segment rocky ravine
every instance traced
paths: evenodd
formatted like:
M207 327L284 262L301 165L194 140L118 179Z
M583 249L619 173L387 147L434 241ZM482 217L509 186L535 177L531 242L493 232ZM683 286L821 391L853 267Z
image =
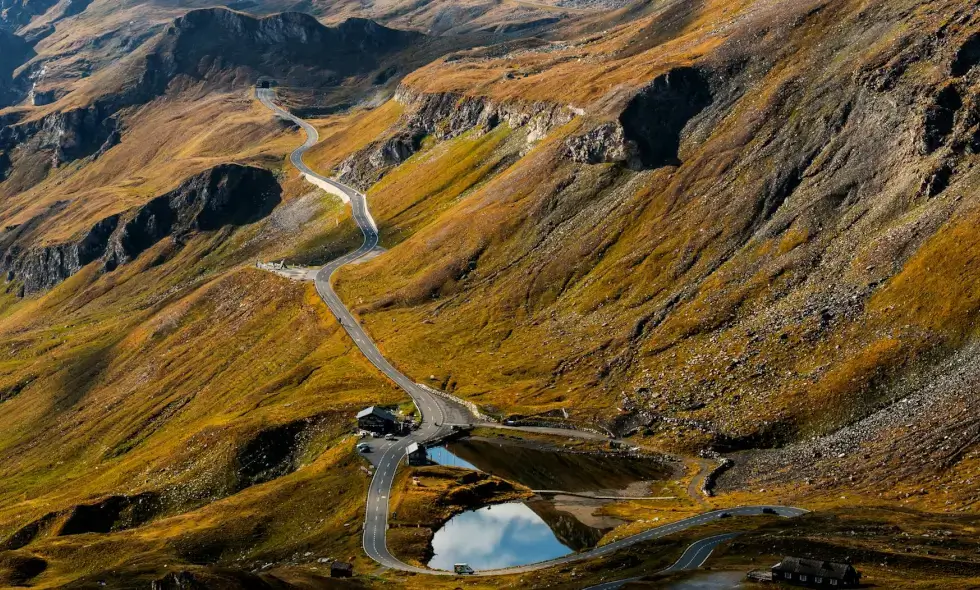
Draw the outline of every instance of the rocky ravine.
M106 273L138 257L141 253L165 237L177 238L192 231L211 231L226 226L246 225L267 216L281 201L281 189L273 174L265 169L229 164L213 168L186 181L173 191L156 198L137 209L103 218L84 235L67 243L39 246L30 244L30 233L56 211L51 211L22 225L9 227L0 232L0 271L6 273L7 282L16 280L22 284L21 294L35 293L52 287L71 276L90 263L100 260Z

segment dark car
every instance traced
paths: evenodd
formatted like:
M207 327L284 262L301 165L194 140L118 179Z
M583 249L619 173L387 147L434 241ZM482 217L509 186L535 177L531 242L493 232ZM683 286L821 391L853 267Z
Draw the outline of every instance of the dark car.
M727 512L723 512L725 513L720 514L719 518L723 519L732 517L732 514Z
M766 507L767 508L763 508L762 513L767 514L776 515L777 514L776 510L772 508Z

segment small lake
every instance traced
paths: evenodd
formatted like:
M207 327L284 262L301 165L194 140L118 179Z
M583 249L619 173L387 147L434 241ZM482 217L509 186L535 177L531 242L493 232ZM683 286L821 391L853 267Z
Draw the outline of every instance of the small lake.
M439 464L480 470L524 485L535 490L560 490L572 492L588 492L622 490L637 482L671 479L672 468L661 462L645 458L615 455L571 453L544 448L535 448L502 441L493 441L477 438L471 438L450 443L445 447L432 448L429 452L430 459Z
M432 543L434 556L427 565L432 568L451 571L455 563L466 563L475 570L487 570L535 563L563 556L573 552L570 548L560 542L550 527L541 517L522 502L513 502L483 508L462 513L454 517L435 533Z
M534 490L558 490L575 493L594 492L617 494L643 483L667 479L672 475L672 467L653 459L614 455L570 453L554 449L527 446L504 441L470 438L429 449L429 459L438 464L482 471L526 486ZM556 542L565 552L586 550L595 546L605 534L624 522L615 518L598 514L599 509L611 500L595 500L558 494L525 501L519 510L528 522L543 523L552 531L547 536L543 528L540 535ZM559 549L545 545L545 558L536 555L521 563L531 563L564 554ZM633 489L629 495L649 495L649 486L640 485L640 489ZM519 555L524 555L534 550L520 548L513 551Z
M427 449L428 459L439 465L458 467L475 470L479 470L475 465L455 455L445 447L441 446Z

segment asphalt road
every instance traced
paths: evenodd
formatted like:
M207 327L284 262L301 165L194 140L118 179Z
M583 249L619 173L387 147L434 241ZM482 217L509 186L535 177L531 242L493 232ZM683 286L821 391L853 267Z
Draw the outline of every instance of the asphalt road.
M699 540L688 547L679 559L671 566L656 573L664 574L697 569L705 563L717 546L737 537L740 533L727 533ZM617 590L628 583L641 580L646 576L631 578L608 582L590 587L584 590Z
M361 230L364 238L362 245L356 250L329 263L316 274L315 283L318 293L367 359L415 400L422 418L422 424L418 430L395 441L366 440L373 450L365 455L376 467L369 490L363 538L363 547L368 556L384 566L405 571L436 573L432 571L407 565L391 555L386 546L386 536L390 491L399 462L403 460L406 448L413 442L425 442L449 433L451 429L445 424L458 423L469 423L472 419L468 410L422 388L392 365L382 354L332 288L331 278L338 269L367 255L379 244L377 226L368 209L366 196L352 188L318 174L303 162L303 155L318 142L318 134L314 127L276 105L274 91L267 89L257 89L257 96L263 104L281 116L294 122L306 132L307 141L291 154L291 162L301 172L343 191L349 198L354 219Z
M421 428L411 434L394 441L369 440L373 452L365 454L376 468L369 489L363 533L363 548L368 556L383 566L402 571L433 575L456 575L452 572L432 570L406 564L389 553L386 544L390 494L396 471L405 454L405 449L413 442L426 442L449 433L451 429L447 424L468 424L474 421L469 411L463 406L425 390L393 366L382 354L332 288L331 278L338 269L367 255L378 246L378 228L369 211L366 196L352 188L316 173L303 162L303 155L319 141L315 127L276 105L274 90L257 88L257 96L262 103L280 116L295 123L306 132L307 141L290 155L291 162L299 171L343 192L350 200L353 217L365 237L360 248L329 263L318 272L315 281L317 291L366 358L408 394L416 403L422 418ZM571 554L554 560L505 569L479 571L474 575L481 576L518 574L600 557L641 542L665 536L718 519L725 512L735 515L762 514L764 506L752 506L713 511L646 531L585 552ZM793 517L805 513L802 509L771 506L780 516ZM559 430L566 437L596 434ZM520 430L549 431L557 429L520 428Z

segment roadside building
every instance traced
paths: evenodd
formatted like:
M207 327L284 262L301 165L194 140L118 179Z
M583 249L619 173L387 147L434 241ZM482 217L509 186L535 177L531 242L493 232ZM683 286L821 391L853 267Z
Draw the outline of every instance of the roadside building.
M392 413L377 406L371 406L363 410L357 414L358 427L363 430L380 434L384 434L397 431L398 420Z
M859 586L861 576L851 564L786 556L782 561L771 568L772 581L787 583L793 585L820 588L855 588Z
M409 466L423 466L428 465L428 460L426 448L417 442L415 442L407 447L406 452L407 461Z
M334 561L331 565L330 572L332 578L353 577L353 565L349 563L337 561Z

